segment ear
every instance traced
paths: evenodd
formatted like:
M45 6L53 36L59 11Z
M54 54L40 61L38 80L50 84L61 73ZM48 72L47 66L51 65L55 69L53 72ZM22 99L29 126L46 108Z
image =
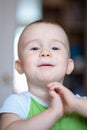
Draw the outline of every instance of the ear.
M15 68L19 74L23 74L22 64L20 60L17 60L15 63Z
M73 72L74 66L74 61L71 59L69 59L68 64L66 75L67 73L68 75L71 74L72 70Z

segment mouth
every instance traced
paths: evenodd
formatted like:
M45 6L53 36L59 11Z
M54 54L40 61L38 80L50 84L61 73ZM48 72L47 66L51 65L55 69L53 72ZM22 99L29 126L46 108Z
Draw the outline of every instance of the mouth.
M46 63L48 64L41 64L37 66L39 67L54 67L54 65L52 64L50 64Z

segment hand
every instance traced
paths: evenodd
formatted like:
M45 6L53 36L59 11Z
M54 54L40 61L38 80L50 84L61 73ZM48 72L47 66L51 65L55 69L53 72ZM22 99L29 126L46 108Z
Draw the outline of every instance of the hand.
M48 85L50 98L50 102L49 111L50 109L52 114L53 113L56 118L56 120L60 119L64 114L63 105L62 100L59 94L55 91L54 91L53 87L52 89L50 85Z
M77 97L67 88L65 87L61 84L57 82L53 82L47 85L50 90L51 92L52 90L52 93L54 92L54 96L53 94L50 94L53 95L53 99L55 99L56 96L56 99L54 103L54 105L52 102L52 106L55 105L56 106L55 104L57 103L58 107L57 107L58 111L60 107L61 110L59 111L64 111L60 113L64 114L63 113L67 114L65 113L69 114L73 112L75 112L76 107L75 109L76 105Z

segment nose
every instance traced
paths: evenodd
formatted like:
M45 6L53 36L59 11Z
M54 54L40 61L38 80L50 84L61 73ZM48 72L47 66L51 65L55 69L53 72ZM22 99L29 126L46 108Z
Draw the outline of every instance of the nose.
M50 57L51 55L51 53L49 49L42 49L40 53L40 57Z

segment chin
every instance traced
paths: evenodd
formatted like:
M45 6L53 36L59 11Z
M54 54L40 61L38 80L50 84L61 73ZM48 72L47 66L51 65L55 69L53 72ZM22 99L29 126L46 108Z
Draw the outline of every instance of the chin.
M47 84L55 81L57 81L55 79L51 79L46 78L42 79L40 79L38 80Z
M58 76L50 75L45 75L47 74L43 75L37 75L37 80L41 82L45 82L48 83L52 82L59 81L58 78Z

